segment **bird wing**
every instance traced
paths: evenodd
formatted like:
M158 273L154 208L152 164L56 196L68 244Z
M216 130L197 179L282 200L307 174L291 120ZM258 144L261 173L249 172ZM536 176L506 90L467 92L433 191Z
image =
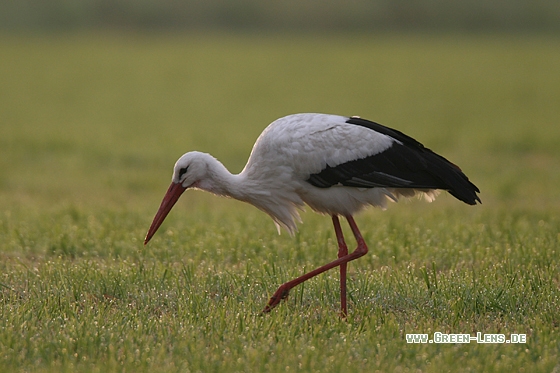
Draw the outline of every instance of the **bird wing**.
M416 140L398 131L364 119L352 117L347 119L345 123L368 129L391 139L389 145L384 148L375 143L369 155L336 163L328 162L321 171L310 174L306 181L319 188L327 188L337 185L364 188L382 187L387 188L438 189L447 190L458 199L469 204L475 204L481 201L476 193L480 191L458 167L443 157L426 148Z
M304 113L290 115L279 119L270 124L257 139L245 168L243 172L255 178L263 178L268 180L277 179L279 174L286 175L298 180L305 179L310 175L319 172L328 166L332 167L343 163L375 154L391 146L394 140L390 137L363 127L347 124L347 117L333 115Z

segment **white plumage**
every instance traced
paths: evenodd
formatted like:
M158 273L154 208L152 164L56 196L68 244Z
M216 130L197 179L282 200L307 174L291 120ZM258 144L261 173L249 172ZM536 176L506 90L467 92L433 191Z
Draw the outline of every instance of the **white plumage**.
M337 228L339 215L345 216L349 221L358 241L361 237L351 217L361 209L369 205L385 208L387 201L423 193L429 201L434 199L439 189L445 189L466 203L473 204L481 201L476 194L479 190L468 179L459 168L400 132L357 117L347 117L324 114L294 114L279 119L270 124L257 139L245 168L238 175L233 175L217 160L209 154L198 152L189 152L180 157L174 167L172 182L146 237L145 244L149 241L181 194L188 188L196 188L250 203L271 216L278 228L283 227L292 233L297 229L296 222L300 220L298 210L307 204L316 212L332 215L338 239L343 233ZM290 288L313 276L304 275L302 280L287 287L285 283L270 300L266 312L286 296ZM344 289L341 277L341 294L345 289L346 262L354 259L343 260L339 253L338 265L344 273ZM344 295L342 313L346 316L346 300Z

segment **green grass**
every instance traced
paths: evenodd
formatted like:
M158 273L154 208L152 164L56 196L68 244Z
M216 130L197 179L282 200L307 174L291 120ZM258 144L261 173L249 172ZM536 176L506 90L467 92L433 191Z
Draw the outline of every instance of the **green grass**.
M327 37L131 35L0 36L0 79L0 371L45 372L128 371L189 372L280 371L355 372L392 371L554 371L559 369L560 248L560 81L558 36L425 36L354 35ZM296 236L278 235L270 219L248 205L195 192L185 194L147 248L141 242L169 182L173 162L185 151L197 149L215 154L234 172L240 171L258 134L271 120L288 113L308 111L358 115L398 128L460 165L481 190L482 206L468 207L444 193L432 205L417 200L391 205L388 211L368 210L357 217L371 252L349 266L349 320L339 320L337 271L322 275L293 290L287 301L265 317L259 313L278 285L336 257L336 243L329 218L307 212ZM526 344L406 344L406 333L436 333L522 333L528 335Z

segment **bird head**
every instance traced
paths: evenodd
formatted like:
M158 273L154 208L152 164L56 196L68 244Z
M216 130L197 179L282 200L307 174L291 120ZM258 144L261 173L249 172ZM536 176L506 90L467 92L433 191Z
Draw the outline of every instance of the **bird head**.
M174 166L172 179L172 183L182 185L185 189L193 187L196 187L199 181L206 179L208 171L208 163L207 158L212 156L204 153L194 151L185 154L178 159Z
M186 189L196 187L200 180L204 179L207 173L207 163L206 159L209 155L199 152L189 152L180 157L175 164L172 178L172 182L167 191L148 231L144 243L146 245L161 225L172 208Z

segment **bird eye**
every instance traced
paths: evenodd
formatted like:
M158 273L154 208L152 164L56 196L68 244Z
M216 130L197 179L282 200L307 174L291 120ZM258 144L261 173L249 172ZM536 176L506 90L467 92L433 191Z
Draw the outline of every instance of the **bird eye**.
M181 168L179 171L179 178L180 178L187 172L188 168L188 165L187 167Z

